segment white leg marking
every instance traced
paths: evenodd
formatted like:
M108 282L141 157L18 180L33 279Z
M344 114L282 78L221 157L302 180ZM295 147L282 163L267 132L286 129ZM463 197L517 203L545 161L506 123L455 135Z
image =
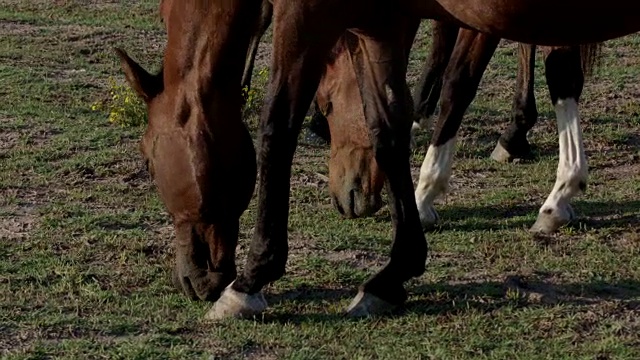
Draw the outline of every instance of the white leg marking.
M451 174L452 163L456 145L456 136L440 146L430 145L428 151L421 167L419 181L415 193L416 201L419 212L420 218L423 228L428 228L434 225L438 221L438 216L433 206L433 203L436 197L446 192Z
M586 187L588 169L579 119L578 104L574 98L559 99L555 107L559 137L559 160L555 185L552 191L539 211L538 219L531 230L537 232L553 232L573 219L574 214L569 203L572 198Z

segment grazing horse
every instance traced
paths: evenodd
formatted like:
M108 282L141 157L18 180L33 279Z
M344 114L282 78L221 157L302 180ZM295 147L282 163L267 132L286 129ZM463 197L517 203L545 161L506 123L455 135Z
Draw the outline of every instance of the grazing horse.
M160 13L169 36L163 62L163 69L158 75L151 75L120 49L116 50L129 83L146 103L149 116L149 124L142 139L140 148L163 201L173 220L176 231L176 256L173 280L177 288L193 299L215 300L236 275L235 255L238 233L238 218L246 208L253 192L256 170L255 153L252 142L235 108L215 107L221 101L227 101L232 94L240 94L240 89L230 85L231 79L221 77L225 70L219 59L206 59L201 63L194 63L201 56L228 49L238 62L237 51L242 48L242 39L219 37L211 45L203 42L214 28L202 23L220 20L210 6L195 5L185 8L173 7L173 0L163 0L160 5ZM359 45L355 35L346 33L337 44L329 59L326 72L318 88L320 96L318 104L327 116L330 129L334 134L329 163L330 174L329 187L335 205L345 217L367 216L380 208L384 175L377 166L364 122L346 122L337 120L352 117L364 118L354 70L350 63L349 50ZM200 16L189 23L186 10L197 11ZM188 37L204 37L201 43Z
M345 32L331 52L325 71L316 93L317 112L327 121L331 137L329 167L329 190L333 204L340 213L347 218L369 216L376 212L382 205L381 193L386 178L376 162L372 144L364 118L364 114L355 71L351 61L351 54L357 50L359 43L357 36L349 32Z
M239 231L239 218L247 207L254 191L256 176L256 156L251 137L241 118L241 91L240 84L243 60L251 33L240 19L257 18L257 11L242 0L217 2L190 1L178 2L179 6L174 6L174 1L167 0L160 3L161 14L167 28L168 40L164 55L162 71L156 75L151 75L121 50L117 50L126 78L132 87L146 102L149 120L140 148L164 204L172 219L176 235L175 243L176 255L173 283L188 296L195 299L216 300L226 286L236 277L235 253Z
M611 0L605 3L568 0L559 3L548 0L382 0L373 2L360 0L341 1L323 0L296 1L274 0L273 56L268 94L260 125L258 212L254 235L245 268L222 294L206 316L211 319L254 316L264 311L267 305L261 291L265 285L278 279L284 274L288 251L287 233L290 187L291 166L302 122L316 91L325 67L324 61L339 37L350 27L359 34L362 50L354 54L353 61L378 165L386 175L394 230L394 235L389 262L377 273L363 284L348 310L352 316L363 316L386 312L403 303L407 297L404 282L425 272L427 247L414 197L409 163L410 113L405 75L407 64L405 35L418 18L432 18L444 21L454 21L491 35L518 41L548 45L574 45L601 41L640 31L640 3L626 0ZM566 87L551 96L563 117L561 133L571 144L576 131L569 129L575 117L576 102L568 98ZM555 60L547 59L547 72L556 70ZM253 5L257 14L261 2L241 2ZM486 42L485 35L478 34L476 38ZM570 149L572 161L578 156ZM442 91L446 98L449 94L446 88ZM562 186L574 185L563 181Z
M329 163L329 189L333 205L347 218L366 216L378 211L384 175L376 163L374 151L365 121L353 66L345 46L338 45L333 50L334 54L321 81L317 92L315 105L317 108L312 121L317 124L328 123L331 146L331 157ZM535 58L535 46L521 44L519 48L518 79L513 103L511 124L501 137L492 155L495 160L503 162L519 158L531 158L531 150L526 136L537 120L537 112L534 94L533 77ZM429 56L425 62L420 81L416 88L414 95L416 122L414 129L420 127L421 119L427 119L433 115L440 96L445 69L449 63L460 29L457 25L434 21L432 29L432 45ZM355 51L352 39L354 35L347 32L338 43L351 44L351 52ZM266 28L263 27L253 36L251 46L255 46ZM428 228L435 224L435 219L423 222L424 227ZM455 122L452 117L440 118L445 123ZM248 64L253 61L250 53L247 59ZM244 86L250 86L250 78ZM263 19L266 12L263 6Z

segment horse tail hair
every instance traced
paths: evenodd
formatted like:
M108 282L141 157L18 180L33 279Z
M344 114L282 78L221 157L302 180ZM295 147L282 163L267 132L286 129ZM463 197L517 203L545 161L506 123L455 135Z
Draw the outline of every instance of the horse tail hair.
M595 43L581 45L580 48L581 64L583 73L585 77L591 76L597 67L601 64L603 42Z

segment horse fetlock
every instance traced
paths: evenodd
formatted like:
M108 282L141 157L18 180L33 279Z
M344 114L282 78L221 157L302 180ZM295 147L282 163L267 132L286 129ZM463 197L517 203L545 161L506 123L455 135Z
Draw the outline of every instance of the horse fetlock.
M550 234L556 232L561 227L569 223L575 219L575 214L571 206L567 204L562 205L556 204L554 205L543 205L534 224L530 229L531 232L536 233Z
M237 291L230 284L222 293L219 298L205 316L206 320L220 320L230 318L251 318L256 316L265 311L268 305L262 293L258 292L254 294L249 294Z

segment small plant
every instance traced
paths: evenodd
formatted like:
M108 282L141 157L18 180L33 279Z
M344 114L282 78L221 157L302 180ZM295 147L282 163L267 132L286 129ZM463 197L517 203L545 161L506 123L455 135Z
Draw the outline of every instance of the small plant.
M242 90L242 95L245 100L245 105L243 110L243 114L245 118L252 114L258 113L261 108L263 99L264 97L265 87L268 81L269 71L268 67L263 67L257 74L252 81L253 85L250 90L245 87Z
M108 82L109 88L109 99L98 101L92 104L91 111L107 111L109 122L124 127L136 127L148 124L148 119L146 109L144 103L131 87L126 84L120 84L113 78L109 78ZM251 89L243 88L242 95L245 100L245 105L243 111L245 117L258 113L261 107L264 94L264 88L268 79L268 68L265 67L258 72L257 76L254 80L254 85Z
M132 88L125 84L120 84L112 78L108 79L109 88L109 99L95 102L91 107L91 111L108 111L108 122L124 127L136 127L147 124L148 120L145 105Z

